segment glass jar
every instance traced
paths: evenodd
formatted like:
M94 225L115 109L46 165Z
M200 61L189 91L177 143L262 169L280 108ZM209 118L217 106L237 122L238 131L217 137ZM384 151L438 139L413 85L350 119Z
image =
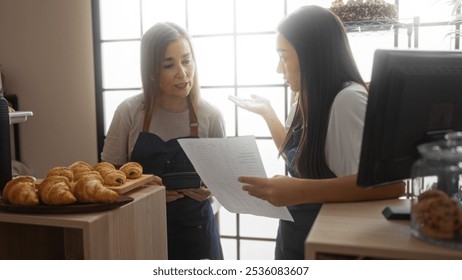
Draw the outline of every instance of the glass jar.
M427 143L419 145L418 148L421 158L414 163L411 172L412 180L411 197L412 201L411 220L411 231L414 236L425 241L441 246L462 249L462 208L461 204L462 190L462 132L453 132L447 134L444 140Z

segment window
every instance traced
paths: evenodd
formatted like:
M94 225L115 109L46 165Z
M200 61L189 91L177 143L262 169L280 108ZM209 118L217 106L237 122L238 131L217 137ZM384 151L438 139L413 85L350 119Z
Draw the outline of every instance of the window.
M193 38L198 70L203 97L221 109L226 121L226 132L228 136L255 134L268 177L285 173L284 163L277 155L277 151L264 121L251 113L239 110L226 98L230 95L247 96L251 94L265 95L271 101L281 121L285 120L288 111L290 95L281 78L276 72L278 58L275 49L275 28L284 15L303 5L312 4L329 7L333 1L317 0L171 0L167 1L145 0L93 0L95 68L98 132L98 151L101 152L105 135L117 106L122 100L141 92L139 53L140 38L144 31L158 21L172 21L186 28ZM444 35L455 29L448 24L452 7L438 0L420 0L417 8L414 0L387 0L399 6L399 17L410 24L375 32L349 32L350 42L362 75L367 82L370 78L373 53L376 48L414 48L416 37L420 48L454 49L456 39ZM219 225L226 259L273 259L274 243L278 220L248 215L236 215L221 208L219 214ZM416 30L413 19L418 15L420 22Z

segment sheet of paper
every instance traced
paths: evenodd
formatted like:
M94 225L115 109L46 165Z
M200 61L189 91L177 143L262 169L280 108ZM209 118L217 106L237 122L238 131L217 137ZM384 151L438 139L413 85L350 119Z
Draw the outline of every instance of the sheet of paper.
M240 176L251 176L266 177L266 175L254 136L240 136L242 137L220 138L195 138L179 139L178 141L203 181L224 208L233 213L250 214L292 221L293 219L287 208L274 206L268 202L251 196L246 192L242 190L242 184L236 179Z

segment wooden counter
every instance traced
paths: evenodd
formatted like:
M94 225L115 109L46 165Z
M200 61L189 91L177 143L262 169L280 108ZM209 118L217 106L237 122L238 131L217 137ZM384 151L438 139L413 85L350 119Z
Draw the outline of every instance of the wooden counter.
M419 240L411 235L409 220L387 220L381 213L386 206L397 205L405 206L411 201L399 199L368 202L324 204L305 243L305 259L462 259L462 250L441 247Z
M0 259L148 259L167 259L166 205L165 200L165 189L161 186L143 186L125 194L133 197L134 201L112 210L100 212L80 214L17 214L0 211Z

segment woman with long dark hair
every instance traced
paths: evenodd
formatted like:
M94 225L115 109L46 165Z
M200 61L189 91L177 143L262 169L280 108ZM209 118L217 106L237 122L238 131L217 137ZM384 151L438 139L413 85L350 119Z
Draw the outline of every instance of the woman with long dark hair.
M394 198L404 194L404 184L398 184L372 189L364 189L356 186L356 175L358 168L368 91L355 63L344 27L338 17L325 8L314 6L304 6L289 15L279 24L276 44L280 59L277 70L282 75L292 91L297 93L293 119L285 133L269 103L257 98L254 103L234 101L238 106L264 116L291 176L277 176L272 178L240 177L239 180L244 183L243 189L251 195L268 201L277 206L288 206L295 222L280 220L276 244L275 259L304 259L304 242L323 202L342 202Z

